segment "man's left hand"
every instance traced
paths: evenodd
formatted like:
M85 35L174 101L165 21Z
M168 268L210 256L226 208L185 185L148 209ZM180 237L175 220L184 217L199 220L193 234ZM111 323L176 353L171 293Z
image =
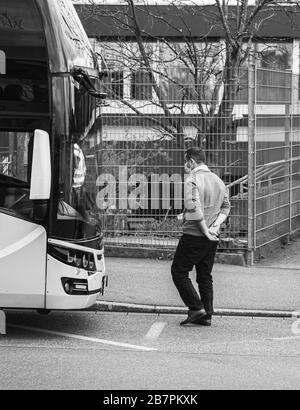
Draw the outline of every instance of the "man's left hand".
M219 236L220 230L220 226L218 225L214 226L211 226L209 229L209 233L214 236Z
M213 234L212 235L209 231L206 235L206 236L210 241L217 242L219 241L219 237L217 235Z

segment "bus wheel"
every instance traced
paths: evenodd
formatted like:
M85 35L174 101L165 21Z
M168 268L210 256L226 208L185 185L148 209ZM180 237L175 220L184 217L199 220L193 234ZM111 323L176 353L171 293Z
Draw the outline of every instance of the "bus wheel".
M37 309L37 313L41 315L48 315L51 311L52 310L46 309Z

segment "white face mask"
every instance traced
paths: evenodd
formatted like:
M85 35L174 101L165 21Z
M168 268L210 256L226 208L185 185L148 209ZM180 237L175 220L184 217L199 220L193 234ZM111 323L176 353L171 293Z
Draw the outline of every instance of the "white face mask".
M186 162L184 169L185 167L185 173L188 174L191 172L191 168L189 167L187 163Z
M193 165L193 161L192 159L187 161L186 160L185 167L185 171L187 174L191 173L192 169L194 168Z

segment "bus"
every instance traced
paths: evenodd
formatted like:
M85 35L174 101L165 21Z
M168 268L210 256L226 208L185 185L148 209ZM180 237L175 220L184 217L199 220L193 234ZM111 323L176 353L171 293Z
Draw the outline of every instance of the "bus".
M44 314L56 309L84 309L90 307L107 286L102 229L96 207L94 181L96 167L91 165L93 140L97 134L95 123L101 109L101 99L105 97L101 90L101 72L95 55L74 8L71 0L1 0L0 5L0 308L29 308Z

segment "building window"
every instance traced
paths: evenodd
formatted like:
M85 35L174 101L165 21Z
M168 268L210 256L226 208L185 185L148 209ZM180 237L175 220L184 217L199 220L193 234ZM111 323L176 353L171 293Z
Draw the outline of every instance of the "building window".
M292 68L292 53L293 55L292 47L292 43L258 43L256 47L257 47L258 66L259 67L271 70L283 71Z
M150 77L150 75L147 71L141 70L136 70L138 71L133 71L131 74L131 99L140 100L151 100L152 98L152 85Z
M114 71L110 71L105 81L105 89L107 93L109 99L123 99L124 97L124 72L120 70L116 70Z

